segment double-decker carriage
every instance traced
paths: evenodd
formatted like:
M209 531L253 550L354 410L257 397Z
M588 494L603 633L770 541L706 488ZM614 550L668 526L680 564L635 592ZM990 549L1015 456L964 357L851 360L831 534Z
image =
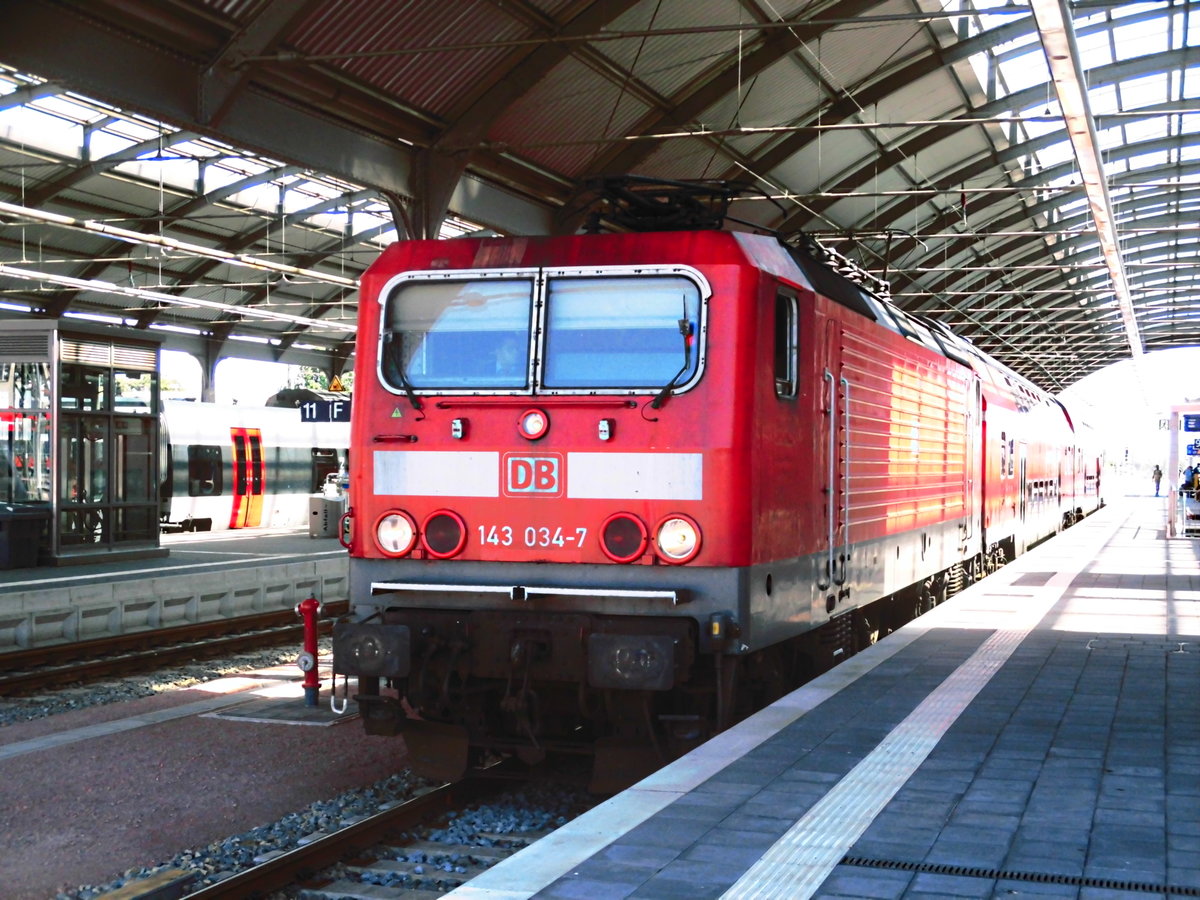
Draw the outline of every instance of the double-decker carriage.
M335 629L334 670L358 679L357 697L368 734L404 734L414 768L443 777L461 776L475 751L514 753L531 761L556 748L596 752L598 784L615 784L691 746L883 633L1098 504L1098 484L1083 498L1085 458L1060 404L935 322L922 321L834 270L810 244L794 248L772 235L699 228L685 231L406 241L390 246L362 279L352 435L350 540L353 619Z

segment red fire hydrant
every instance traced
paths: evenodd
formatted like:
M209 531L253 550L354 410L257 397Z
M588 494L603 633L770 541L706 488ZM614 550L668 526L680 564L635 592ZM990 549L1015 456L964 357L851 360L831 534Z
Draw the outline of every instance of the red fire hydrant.
M316 598L311 596L295 606L296 613L304 619L304 647L297 659L297 665L305 674L303 685L306 706L313 707L317 706L320 686L317 669L318 633L317 618L322 610L322 605Z

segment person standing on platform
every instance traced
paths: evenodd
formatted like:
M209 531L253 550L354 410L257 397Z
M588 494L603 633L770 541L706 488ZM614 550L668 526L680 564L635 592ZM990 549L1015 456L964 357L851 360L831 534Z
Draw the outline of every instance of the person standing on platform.
M1155 488L1155 496L1159 497L1161 479L1163 474L1161 468L1156 464L1152 472L1152 476Z

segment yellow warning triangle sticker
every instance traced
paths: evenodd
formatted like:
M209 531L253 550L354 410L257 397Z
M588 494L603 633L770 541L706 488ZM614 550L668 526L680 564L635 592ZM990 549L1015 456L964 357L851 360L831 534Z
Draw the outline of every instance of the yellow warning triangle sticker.
M329 386L329 391L334 392L344 392L345 388L342 383L339 376L334 376Z
M391 416L393 418L403 418L403 413L399 406L395 407Z

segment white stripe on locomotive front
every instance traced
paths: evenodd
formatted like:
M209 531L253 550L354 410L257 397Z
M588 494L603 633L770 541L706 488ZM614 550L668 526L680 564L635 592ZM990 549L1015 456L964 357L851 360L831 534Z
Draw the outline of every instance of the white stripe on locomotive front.
M382 496L423 496L496 497L500 496L500 453L490 451L375 451L373 463L373 481L375 494Z
M566 498L574 499L703 500L703 455L698 453L603 453L578 452L566 454ZM381 496L446 496L492 498L500 496L501 465L499 452L447 451L381 451L374 452L373 463L374 492Z
M567 454L567 498L579 499L703 500L703 454L695 453L576 452Z

